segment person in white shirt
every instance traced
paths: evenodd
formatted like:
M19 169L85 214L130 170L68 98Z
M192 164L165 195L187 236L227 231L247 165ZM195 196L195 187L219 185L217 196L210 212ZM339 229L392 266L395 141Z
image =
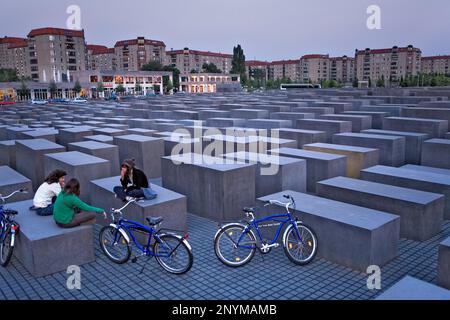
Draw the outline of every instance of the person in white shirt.
M56 170L51 172L42 185L38 189L35 194L33 201L33 208L39 216L49 216L53 214L53 204L56 198L61 191L65 184L65 176L68 174L62 170Z

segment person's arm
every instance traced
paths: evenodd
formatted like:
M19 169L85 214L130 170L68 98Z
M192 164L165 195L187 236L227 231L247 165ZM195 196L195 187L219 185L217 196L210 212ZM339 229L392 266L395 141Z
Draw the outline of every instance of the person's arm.
M76 207L83 211L99 213L100 214L104 213L106 211L103 209L91 206L85 203L80 199L77 196L73 195L70 200L71 200L72 203L71 204Z
M51 185L50 186L51 191L54 193L54 196L58 196L59 194L62 190L62 189L59 183L55 183Z

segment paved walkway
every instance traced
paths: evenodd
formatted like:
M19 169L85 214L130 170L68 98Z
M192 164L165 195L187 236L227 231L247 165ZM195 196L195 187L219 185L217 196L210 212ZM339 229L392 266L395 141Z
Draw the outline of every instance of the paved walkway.
M275 249L271 254L264 256L264 261L258 253L251 263L241 268L231 269L221 264L215 256L213 249L213 238L218 226L214 222L194 215L188 215L190 239L194 252L194 266L187 275L177 276L166 273L153 259L149 261L143 274L139 274L144 259L135 264L117 265L110 262L102 253L97 242L95 243L96 253L96 262L81 267L81 290L67 290L66 283L68 275L64 272L41 278L32 277L15 257L7 268L0 268L0 300L10 299L169 299L201 300L206 299L241 299L245 300L258 299L372 299L406 275L410 275L432 283L436 283L437 257L438 244L450 235L450 222L446 222L441 233L428 241L420 242L401 240L399 246L399 256L382 268L382 290L376 291L368 290L366 286L367 275L338 265L317 257L312 264L302 267L292 264L285 255L282 248ZM95 239L97 239L100 227L95 226Z

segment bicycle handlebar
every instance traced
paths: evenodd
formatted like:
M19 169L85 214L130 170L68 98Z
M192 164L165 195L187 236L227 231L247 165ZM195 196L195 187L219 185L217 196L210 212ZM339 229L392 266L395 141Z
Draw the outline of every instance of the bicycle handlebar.
M289 202L285 203L282 202L277 200L269 200L267 204L265 204L265 206L272 205L279 205L285 207L288 212L289 212L289 207L292 205L294 208L295 211L295 201L291 195L283 195L283 197L290 200Z
M134 203L138 200L134 199L129 201L122 207L123 208L117 209L112 208L111 211L111 215L113 221L114 219L114 215L117 214L121 214L122 216L122 211L132 203Z
M2 196L2 194L0 194L0 198L2 202L6 202L5 201L13 196L18 193L28 193L28 189L26 188L22 188L24 189L20 189L13 192L10 195L6 196Z

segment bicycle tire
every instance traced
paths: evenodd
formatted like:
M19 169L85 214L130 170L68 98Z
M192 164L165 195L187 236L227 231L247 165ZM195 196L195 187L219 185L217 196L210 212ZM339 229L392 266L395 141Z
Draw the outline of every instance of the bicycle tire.
M222 252L220 245L221 238L225 235L229 238L231 237L230 232L234 234L231 230L241 230L241 232L236 235L242 235L242 232L245 230L246 226L237 223L228 225L221 229L216 235L214 241L214 248L216 256L221 262L227 266L235 268L243 266L250 262L253 258L255 254L256 250L256 238L252 231L247 231L246 236L248 236L250 240L250 243L254 243L255 247L251 249L243 248L234 248L235 250L240 249L245 250L249 250L249 253L242 259L239 257L235 257L233 262L226 258ZM235 244L235 240L231 239L230 240Z
M131 249L128 240L123 237L122 233L120 233L119 230L111 226L104 226L99 233L99 241L100 247L102 251L107 257L108 259L117 264L122 264L127 263L131 256ZM126 246L126 252L124 256L125 257L120 258L114 257L106 247L105 247L109 240L104 238L106 236L108 231L111 235L112 234L119 231L119 237L116 241L121 243L121 244Z
M161 267L165 270L170 273L179 275L187 273L192 267L193 263L193 255L192 250L186 240L183 239L179 236L174 235L170 234L165 234L158 236L161 242L155 241L153 248L153 252L156 260ZM179 254L179 250L182 249L187 253L187 257L188 261L182 268L176 269L168 265L165 261L165 257L160 256L159 249L164 244L169 246L169 248L179 245L177 249L171 253L170 257L166 257L174 260ZM168 245L169 239L176 241L172 246Z
M318 242L317 237L315 233L312 228L307 225L301 223L297 223L297 227L299 228L299 233L302 230L307 232L310 236L306 241L308 246L312 246L311 254L305 259L299 259L294 256L291 251L289 240L290 235L294 232L294 228L291 224L286 230L284 236L284 249L285 253L289 260L295 264L300 265L306 265L310 263L315 257L317 253L318 247ZM293 244L293 246L298 245L298 240L297 244Z
M11 237L12 233L10 228L8 228L5 232L4 237L3 235L3 240L0 244L0 265L3 267L7 267L11 259L13 254L14 246L11 246L11 241L12 241ZM6 252L5 251L5 247L8 246L8 248Z

